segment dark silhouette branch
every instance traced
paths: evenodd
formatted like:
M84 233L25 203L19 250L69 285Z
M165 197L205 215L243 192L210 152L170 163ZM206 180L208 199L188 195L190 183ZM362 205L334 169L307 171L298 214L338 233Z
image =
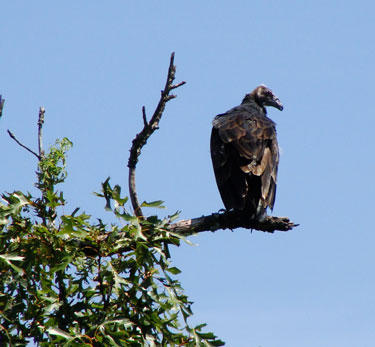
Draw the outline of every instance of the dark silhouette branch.
M286 217L273 217L269 216L263 221L250 220L246 215L233 211L228 211L223 213L214 213L208 216L204 216L187 220L183 220L169 225L168 230L177 233L185 235L190 235L198 232L211 231L215 231L219 229L232 229L240 228L255 229L261 231L273 233L275 231L287 231L299 225L295 224ZM177 84L173 84L175 76L176 68L174 65L174 52L171 55L167 78L164 90L161 91L161 97L159 102L150 121L147 121L145 106L142 107L142 115L144 126L142 130L133 140L128 163L129 171L129 192L132 205L137 217L143 218L143 214L137 196L135 182L135 171L139 156L140 156L142 147L146 144L148 139L158 127L166 104L170 100L176 97L177 95L169 94L171 90L175 89L185 84L184 81Z
M144 124L145 128L146 127L148 126L148 122L147 120L145 106L143 106L142 109L142 113Z
M38 148L39 154L38 154L28 147L20 142L15 136L9 129L7 131L9 135L17 144L31 153L35 156L36 156L39 161L43 158L44 154L42 142L42 129L44 122L45 111L44 107L40 107L39 112L38 123ZM1 101L1 96L0 98L0 103Z
M41 159L39 155L28 147L22 144L9 129L7 131L9 135L17 144L31 153L35 156L36 156L39 161Z
M169 225L169 230L180 234L189 235L195 232L202 232L209 231L213 232L220 229L230 229L232 230L238 228L255 229L261 231L272 233L275 231L288 231L299 225L290 221L288 217L277 217L267 216L265 220L263 221L250 220L247 215L232 211L228 211L223 213L214 213L210 215L186 220L182 220Z
M42 142L42 128L44 123L45 109L44 107L40 107L39 109L38 128L38 144L39 154L39 158L43 158L44 154L44 152Z
M164 88L161 92L161 96L158 104L150 121L147 121L145 107L142 108L142 113L144 126L141 132L137 134L132 142L132 146L130 150L130 154L128 162L129 174L129 194L135 215L139 217L143 217L143 213L137 196L135 178L136 167L141 151L142 147L146 144L148 139L158 127L161 118L167 102L177 96L169 93L174 89L175 89L185 84L184 81L174 85L173 84L175 77L176 68L174 65L174 53L172 53L170 59L166 83Z
M214 213L210 215L186 220L182 220L172 224L168 224L164 227L166 231L171 232L175 235L180 235L186 237L197 233L210 231L211 232L215 232L222 229L228 229L233 230L238 228L242 228L272 233L276 231L289 231L300 224L295 224L286 217L279 217L267 216L264 221L249 220L246 215L242 215L233 211L228 211L223 213ZM96 246L90 243L85 244L83 241L80 245L82 250L86 255L91 257L100 256L100 251ZM135 243L123 247L106 255L120 254L132 251L137 247ZM170 244L175 245L177 244L170 239L166 238L157 240ZM98 239L105 240L109 237L111 232L100 235ZM148 225L147 223L146 228L147 230Z
M6 100L2 98L2 95L0 95L0 119L2 115L2 114L5 101Z

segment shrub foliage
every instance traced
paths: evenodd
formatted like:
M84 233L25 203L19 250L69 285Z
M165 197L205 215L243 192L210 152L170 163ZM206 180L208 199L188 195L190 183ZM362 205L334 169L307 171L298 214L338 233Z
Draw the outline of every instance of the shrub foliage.
M171 264L168 246L179 245L184 237L167 230L168 223L178 215L162 219L156 216L138 218L126 209L127 198L122 196L120 185L112 187L108 178L102 185L102 191L96 195L104 199L106 210L114 214L116 222L108 225L76 208L71 214L64 214L66 202L62 191L55 188L67 178L65 166L66 153L72 145L68 139L64 138L51 147L47 153L42 155L39 161L36 185L39 197L19 191L2 194L0 209L0 342L12 346L23 346L31 341L40 346L218 346L224 345L214 334L203 332L204 324L193 327L189 325L188 319L192 314L191 303L185 294L177 277L181 271ZM161 201L148 204L144 203L142 207L160 207Z

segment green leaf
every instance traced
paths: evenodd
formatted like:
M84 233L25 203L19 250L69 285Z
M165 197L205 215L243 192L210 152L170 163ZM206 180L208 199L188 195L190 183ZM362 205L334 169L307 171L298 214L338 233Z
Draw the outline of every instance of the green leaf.
M47 331L49 334L58 336L62 337L66 339L71 339L72 337L72 336L62 330L58 328L51 328L47 329Z
M77 217L67 216L68 215L61 216L61 219L63 223L61 230L56 234L60 237L71 237L84 238L87 236L87 232L82 228L86 226L85 225L84 220L88 218L88 216L84 214L81 215Z
M23 256L19 256L15 254L0 254L0 258L4 259L5 260L21 261L25 259L24 258Z
M102 184L102 191L104 195L104 197L106 201L105 209L108 211L112 211L111 204L111 199L113 198L112 193L113 195L113 191L109 183L110 177L108 177Z
M67 256L60 262L56 264L56 266L51 267L51 273L54 273L58 271L64 271L69 265L72 259L72 258Z
M124 206L124 204L128 201L128 197L122 198L121 197L121 187L119 185L115 185L113 189L112 195L113 199L117 202L119 206Z
M116 319L108 320L102 323L101 325L104 326L106 325L115 323L120 324L127 328L134 326L134 323L128 319L127 318L124 318L120 319Z
M54 303L45 307L44 310L45 313L51 313L51 312L56 310L57 309L61 306L61 304L57 302Z
M141 204L141 207L149 207L160 208L164 208L166 207L161 205L165 202L164 201L158 200L156 201L154 201L149 203L145 201Z
M6 338L14 345L26 345L29 335L41 346L149 346L219 346L223 344L213 333L202 331L204 324L191 329L186 321L192 316L191 303L177 278L181 271L172 264L168 247L178 246L182 240L190 241L179 234L168 231L168 225L179 213L165 218L155 215L142 219L126 210L127 197L121 197L121 187L117 185L111 186L108 178L102 184L102 192L95 194L105 199L106 209L112 211L110 218L111 224L106 225L100 218L92 218L76 208L71 214L64 214L64 206L68 204L62 191L56 189L56 185L66 178L66 151L71 144L66 138L50 148L39 162L36 185L40 192L40 198L19 192L2 194L3 201L0 205L0 254L0 290L0 302L1 316L6 323ZM163 201L143 202L142 207L162 208Z
M182 273L180 272L182 271L175 267L171 267L169 268L168 268L165 270L175 275Z
M135 231L135 240L140 239L147 241L147 237L143 234L141 225L137 222L139 221L137 220L133 222L135 227L135 228L132 229Z
M18 191L15 192L7 195L3 194L2 197L8 204L6 205L0 204L0 217L2 221L1 225L2 224L6 224L7 223L7 219L6 217L13 215L17 215L24 206L33 204L31 203L30 197L26 197L22 192Z
M168 217L170 221L171 222L177 219L179 216L181 212L182 211L176 211L173 215L169 215Z
M14 254L1 254L0 257L2 259L21 276L23 274L23 270L17 266L13 264L10 260L18 261L22 261L24 258L25 257L21 257Z

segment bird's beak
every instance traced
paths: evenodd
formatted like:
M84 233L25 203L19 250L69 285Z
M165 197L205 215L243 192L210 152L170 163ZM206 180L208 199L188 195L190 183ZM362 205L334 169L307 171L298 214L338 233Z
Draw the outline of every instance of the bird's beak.
M281 111L283 110L283 106L279 99L279 98L276 97L271 101L270 106L276 107L277 108Z

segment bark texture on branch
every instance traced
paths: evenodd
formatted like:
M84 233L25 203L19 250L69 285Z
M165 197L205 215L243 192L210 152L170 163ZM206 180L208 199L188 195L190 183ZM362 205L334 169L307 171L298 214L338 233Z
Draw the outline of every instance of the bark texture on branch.
M210 215L177 222L169 226L169 230L188 235L194 232L215 231L219 229L234 229L238 228L255 229L261 231L272 233L275 231L288 231L299 225L290 221L288 217L277 217L267 216L264 221L249 220L247 217L242 214L232 211L228 212L220 213L214 213Z
M161 92L161 97L152 117L149 122L147 120L145 107L142 108L142 114L144 126L141 132L137 134L133 141L128 162L129 174L129 193L134 212L136 216L143 217L143 213L137 196L135 178L136 167L142 148L147 142L148 138L152 135L154 131L158 129L160 119L161 119L166 103L170 100L176 98L176 95L170 94L171 91L185 84L184 81L177 84L173 84L175 77L176 68L174 65L174 53L172 53L170 59L166 83L164 88Z

